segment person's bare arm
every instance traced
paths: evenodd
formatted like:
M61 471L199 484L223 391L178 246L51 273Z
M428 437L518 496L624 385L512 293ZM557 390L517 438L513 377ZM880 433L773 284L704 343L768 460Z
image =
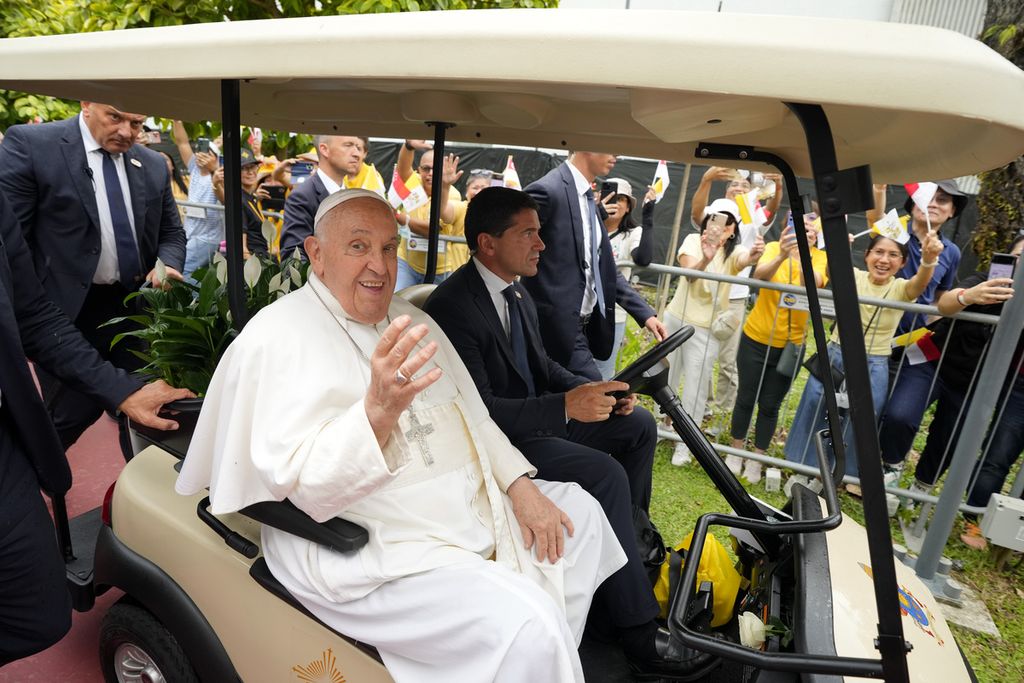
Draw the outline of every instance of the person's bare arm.
M769 198L765 207L769 215L774 218L776 215L782 200L784 191L784 181L781 174L773 173L765 174L765 177L773 181L775 185L775 193Z
M944 248L940 238L933 232L929 232L922 245L921 260L918 270L908 283L906 291L909 300L914 300L923 293L934 274L939 257Z
M865 215L869 226L881 219L885 215L886 196L887 184L873 184L873 192L874 204L873 208L865 212Z
M193 156L193 152L191 147L189 138L185 129L183 122L179 120L174 120L172 128L172 135L185 169L189 168L190 162Z
M215 194L221 204L224 204L225 198L224 175L224 171L223 167L218 167L212 175L211 183Z
M703 217L703 213L708 203L711 185L714 180L723 181L727 182L733 178L735 170L723 167L711 166L703 175L697 189L691 199L691 218L695 224L699 225Z
M970 288L955 288L945 292L938 298L936 305L940 313L947 316L960 312L968 306L977 304L986 305L1004 303L1013 297L1012 285L1014 281L1010 278L994 278L980 283Z
M425 151L431 149L432 145L424 140L419 140L407 139L399 150L397 161L397 170L400 177L404 183L410 178L414 171L413 161L416 150Z

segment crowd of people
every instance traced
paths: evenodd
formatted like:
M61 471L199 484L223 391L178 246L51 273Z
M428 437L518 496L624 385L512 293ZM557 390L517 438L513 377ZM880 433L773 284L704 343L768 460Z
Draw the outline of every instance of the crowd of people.
M696 332L670 359L670 381L693 418L729 414L731 446L766 453L779 436L779 411L802 365L808 313L784 304L779 292L700 276L749 276L755 281L824 287L830 276L815 214L777 222L784 190L780 176L712 166L691 199L693 228L675 254L682 275L662 320L616 263L653 261L655 187L639 192L614 173L616 155L580 150L521 190L485 168L465 174L454 155L438 157L425 141L405 140L390 185L366 159L370 141L359 135L320 135L308 153L279 162L244 146L239 157L244 254L271 258L296 251L311 264L308 284L255 316L228 349L214 377L176 488L187 495L209 487L215 514L285 497L319 521L341 514L371 530L369 545L354 555L317 553L312 544L265 526L262 549L272 572L318 619L377 648L395 680L422 680L443 669L455 680L468 668L490 680L583 679L577 649L584 630L620 645L636 671L651 676L699 678L715 661L677 641L657 620L659 608L635 541L634 519L650 505L658 420L613 379L629 316L656 341L687 324ZM109 344L131 321L108 327L103 322L132 313L125 296L143 285L189 278L223 247L225 184L221 139L189 138L181 121L172 132L183 167L136 142L145 117L83 101L81 114L62 122L11 127L0 147L0 229L6 262L0 264L0 291L13 303L0 324L10 362L0 378L0 521L21 536L3 535L0 600L0 665L45 647L69 628L63 566L38 489L62 495L71 483L63 453L104 410L118 410L125 459L133 457L124 416L157 428L175 428L158 409L190 392L133 378L140 362L130 349ZM918 487L933 487L948 464L992 329L983 325L927 319L864 302L859 323L867 346L872 395L889 481L894 483L929 404L937 413L915 473ZM1012 279L977 274L956 285L959 251L941 230L968 202L952 181L940 181L924 206L908 200L906 230L874 234L855 278L859 296L936 305L945 316L964 310L997 313L1012 294ZM1002 390L1006 397L967 502L982 506L1001 486L1024 446L1022 341ZM786 459L811 465L816 458L811 435L822 426L823 373L833 373L843 393L838 329L811 369L785 442ZM891 350L898 334L916 338L923 326L946 352L942 363ZM437 284L421 311L393 294L428 279ZM466 242L427 241L436 177L440 191L440 233ZM753 484L761 479L761 465L730 455L725 464ZM272 362L282 344L303 354L300 367ZM42 401L27 372L10 374L27 357L35 361ZM60 145L68 166L39 162ZM873 222L882 219L886 187L878 186ZM856 458L846 430L847 473L856 476ZM810 264L801 263L798 230L808 237ZM685 466L690 454L679 443L671 464ZM964 542L983 541L973 519ZM410 612L437 614L430 620L401 619ZM715 182L725 183L724 197L710 199ZM457 599L460 610L436 610ZM42 421L54 428L27 433ZM764 239L781 222L777 240Z

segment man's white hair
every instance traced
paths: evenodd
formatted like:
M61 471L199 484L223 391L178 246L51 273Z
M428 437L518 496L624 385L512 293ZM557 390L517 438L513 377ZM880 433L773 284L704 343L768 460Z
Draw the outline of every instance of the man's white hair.
M361 188L341 189L331 194L322 201L316 213L314 220L314 235L319 238L323 237L321 225L326 215L343 203L356 199L363 198L371 199L379 202L393 214L394 210L390 203L374 191Z

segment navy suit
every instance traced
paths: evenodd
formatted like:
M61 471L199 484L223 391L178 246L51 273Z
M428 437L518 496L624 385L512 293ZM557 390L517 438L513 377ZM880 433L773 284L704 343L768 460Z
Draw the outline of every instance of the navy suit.
M577 482L600 503L627 555L627 564L599 588L599 618L622 628L646 623L656 616L659 610L637 550L632 522L632 506L648 508L651 492L651 471L656 441L656 427L652 416L640 406L629 416L615 416L603 422L587 423L566 420L565 392L589 381L570 372L549 357L541 340L537 311L528 292L518 285L535 395L530 397L526 382L516 366L512 349L487 289L472 259L435 288L423 309L436 320L459 353L493 419L528 460L538 469L538 477L545 480Z
M523 279L523 284L535 300L545 346L553 359L574 372L596 380L602 379L593 358L606 358L610 355L614 339L615 303L619 304L642 325L656 313L629 284L616 268L606 230L600 229L601 239L598 278L602 284L605 300L603 316L596 305L587 324L583 325L580 318L586 280L583 225L575 181L566 161L524 189L537 202L541 231L540 236L546 246L536 276Z
M119 284L101 285L92 283L100 257L101 241L96 196L77 116L60 122L10 127L0 147L0 188L23 232L38 277L47 295L73 322L101 355L123 369L136 370L141 364L124 343L110 350L113 336L131 327L98 327L108 319L134 312L122 303L129 290ZM127 176L135 234L143 275L153 268L157 258L178 271L183 270L186 240L170 185L170 178L163 156L137 144L124 153L124 165ZM50 413L64 447L71 445L100 415L104 406L44 370L38 374ZM127 459L131 453L126 429L122 422L122 448Z
M304 182L296 186L286 198L284 210L284 218L280 243L280 253L284 256L290 255L296 247L304 259L308 259L303 246L304 239L313 234L314 219L320 204L330 193L315 172Z
M0 665L44 648L61 638L70 626L70 599L65 586L64 563L56 544L53 525L38 489L62 496L71 486L71 474L64 451L31 376L26 357L112 410L142 384L103 360L46 295L35 274L31 255L4 196L0 191Z

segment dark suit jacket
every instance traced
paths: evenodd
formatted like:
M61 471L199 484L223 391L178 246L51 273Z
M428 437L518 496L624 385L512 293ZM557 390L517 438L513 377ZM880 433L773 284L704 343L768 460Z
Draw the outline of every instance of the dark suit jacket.
M472 260L458 269L435 289L423 308L439 324L455 347L467 367L492 418L513 442L532 437L566 437L564 392L589 381L570 372L547 356L540 336L536 309L529 294L518 284L517 289L522 295L521 306L527 330L527 342L536 395L529 398L526 382L515 366L512 349L485 285Z
M573 349L579 325L579 316L585 290L583 221L581 217L574 179L565 162L524 189L537 202L542 239L547 247L541 256L537 276L523 279L523 284L534 297L545 345L552 358L567 365ZM655 313L617 270L606 231L601 229L599 274L605 296L605 316L600 316L596 308L587 328L589 346L595 358L605 358L610 354L614 338L614 309L617 302L642 325Z
M299 248L302 257L307 258L303 245L305 238L313 234L314 219L320 204L329 194L326 187L315 172L304 182L295 187L286 199L284 210L284 217L280 247L280 253L284 256L290 255L295 248Z
M71 486L71 474L63 449L28 368L26 356L74 389L95 398L108 408L114 409L142 383L104 361L93 347L86 342L69 320L46 295L35 274L32 259L17 222L0 191L0 388L4 410L9 413L15 436L22 452L0 452L0 458L27 457L36 471L40 486L49 493L62 494ZM8 428L7 420L2 428Z
M77 317L96 270L100 252L100 228L95 196L77 116L63 121L36 125L18 125L10 127L0 147L0 186L23 230L35 264L35 270L49 297L73 320ZM143 275L153 268L158 257L167 265L180 271L184 265L186 239L172 192L165 160L162 155L136 144L124 155Z

